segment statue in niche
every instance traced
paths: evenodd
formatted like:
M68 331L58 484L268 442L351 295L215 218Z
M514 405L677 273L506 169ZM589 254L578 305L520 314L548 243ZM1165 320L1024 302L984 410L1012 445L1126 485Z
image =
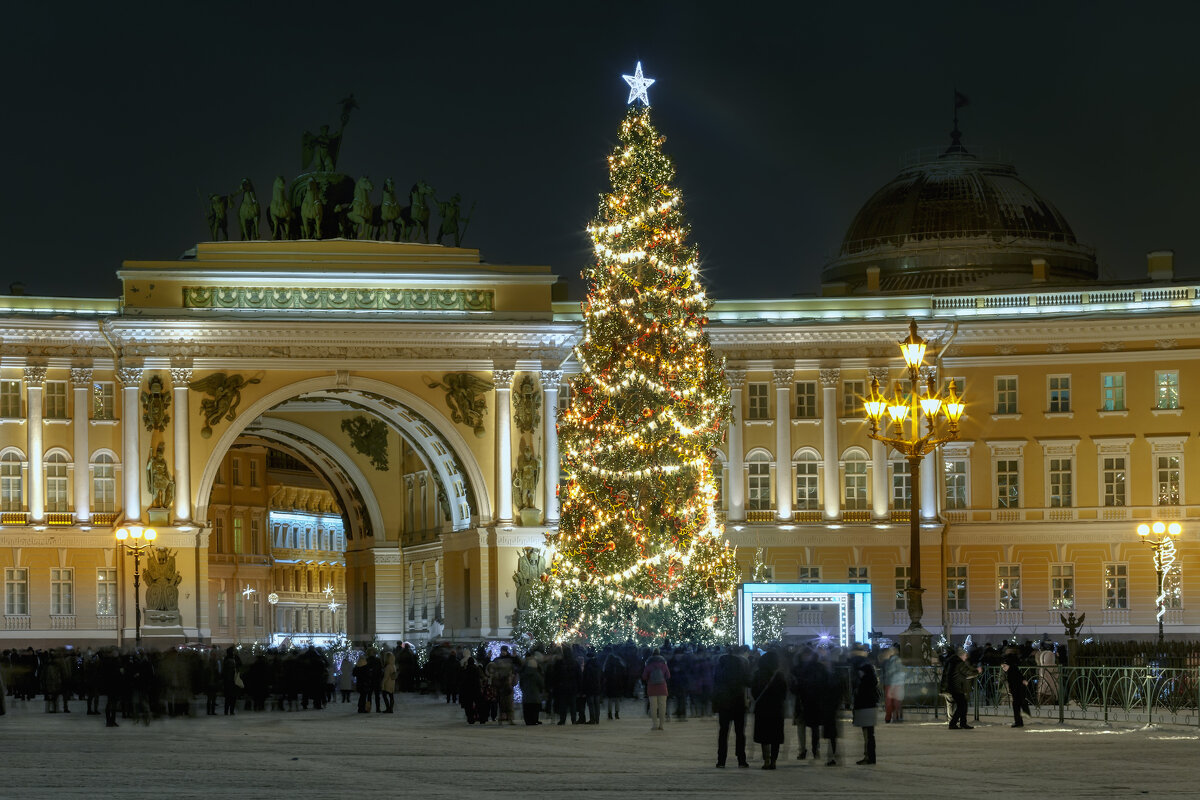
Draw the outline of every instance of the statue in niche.
M540 549L533 547L525 547L518 558L517 569L513 576L514 583L516 587L516 609L520 611L529 609L532 593L532 588L540 579L545 570L545 558Z
M163 547L157 547L149 554L144 573L147 585L146 592L146 618L149 623L162 625L179 624L180 620L178 587L182 579L176 567L176 558L173 550Z
M259 378L246 379L240 374L229 375L223 372L212 374L189 384L189 388L210 395L201 401L200 410L205 422L200 433L203 438L211 438L212 428L223 420L232 421L236 416L236 411L241 399L241 391L246 385L261 383Z
M529 439L522 438L516 468L513 474L513 480L514 498L524 520L526 510L537 511L537 486L540 473L541 461L535 452Z
M170 419L167 412L171 402L171 397L164 389L163 381L157 374L150 378L146 391L141 392L141 402L143 410L142 420L147 431L164 431Z
M165 455L165 443L160 442L148 460L146 467L147 488L152 497L150 508L170 508L173 502L175 493L175 481L170 473Z
M341 430L348 435L351 444L357 452L369 458L372 466L379 471L389 471L388 452L387 427L383 420L370 418L361 415L340 421Z
M421 378L427 387L444 389L446 393L446 403L451 412L451 419L456 423L471 426L477 438L483 438L486 433L483 423L483 416L486 411L486 399L484 393L493 389L495 384L466 372L444 374L440 382L425 376Z
M533 433L541 422L540 411L542 404L542 398L531 376L526 374L516 388L513 398L514 411L513 418L518 430L525 433Z

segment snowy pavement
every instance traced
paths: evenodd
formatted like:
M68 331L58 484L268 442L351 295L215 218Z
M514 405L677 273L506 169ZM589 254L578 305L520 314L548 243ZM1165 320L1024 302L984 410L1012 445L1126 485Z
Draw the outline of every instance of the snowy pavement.
M1200 729L1177 727L1105 727L1096 723L1059 724L1056 720L1031 719L1024 729L1011 729L1007 718L984 718L968 731L948 731L944 722L912 714L903 725L879 725L877 766L855 766L863 751L860 732L845 723L841 767L797 761L793 727L776 771L762 771L756 746L751 745L752 769L738 769L731 751L728 768L715 769L715 718L670 722L664 732L651 732L640 703L627 701L622 719L593 726L467 726L459 709L429 697L398 695L396 714L355 714L353 704L337 704L324 711L274 712L159 720L146 727L121 719L119 729L104 729L102 717L86 716L79 702L71 714L44 714L41 701L12 704L0 721L0 798L100 797L209 798L250 797L363 798L382 791L401 796L466 798L481 793L527 798L586 789L590 797L637 797L648 792L699 797L758 791L777 797L815 790L830 796L977 796L980 791L1031 793L1046 797L1120 797L1136 795L1200 794L1195 767L1200 745Z

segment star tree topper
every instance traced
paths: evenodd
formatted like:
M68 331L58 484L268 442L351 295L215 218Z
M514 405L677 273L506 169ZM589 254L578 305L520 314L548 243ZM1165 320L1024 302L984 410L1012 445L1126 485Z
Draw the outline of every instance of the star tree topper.
M649 86L655 83L655 79L643 77L641 61L637 62L634 75L622 75L623 79L627 82L630 87L630 93L626 104L632 104L635 100L639 100L646 106L650 105L648 98L647 90Z

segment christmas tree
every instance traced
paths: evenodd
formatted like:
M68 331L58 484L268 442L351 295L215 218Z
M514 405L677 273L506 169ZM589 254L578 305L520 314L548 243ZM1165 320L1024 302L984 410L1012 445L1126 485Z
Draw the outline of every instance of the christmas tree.
M679 193L671 186L675 168L662 150L663 138L652 125L640 63L635 76L628 76L631 103L609 163L612 190L601 197L598 217L588 229L595 246L595 265L585 272L590 292L582 305L584 330L574 354L583 372L571 382L571 405L558 420L559 439L566 479L562 487L560 529L551 539L552 557L533 609L517 627L532 636L560 640L583 636L596 643L663 636L679 641L727 642L733 637L734 591L738 578L735 559L714 514L716 489L711 466L729 411L722 359L715 357L704 329L710 302L700 284L696 249L687 243L688 230Z
M786 611L785 606L760 604L755 607L753 617L753 632L754 642L757 646L765 648L770 643L777 642L781 639ZM759 583L768 583L773 582L769 575L764 559L763 549L759 548L756 553L753 577L753 581Z

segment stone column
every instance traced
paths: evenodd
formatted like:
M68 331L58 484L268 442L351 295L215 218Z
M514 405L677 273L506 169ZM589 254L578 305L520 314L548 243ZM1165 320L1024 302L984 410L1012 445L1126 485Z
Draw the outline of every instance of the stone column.
M123 512L124 520L131 523L141 521L141 483L142 461L140 453L140 417L138 413L140 384L143 371L141 367L119 367L116 371L117 376L122 385L122 462Z
M819 370L819 376L822 387L823 466L824 510L824 519L831 520L840 519L839 455L838 446L837 389L841 371L836 368L827 368Z
M880 441L872 440L872 515L875 520L883 521L890 519L887 460L888 447ZM868 377L878 381L881 393L886 393L888 388L889 372L888 367L870 367L868 371Z
M727 476L725 488L727 500L727 518L731 521L744 521L746 517L745 510L745 481L743 457L742 428L744 421L742 401L746 370L725 369L726 380L730 387L730 397L732 410L728 430L728 449Z
M93 368L75 367L70 372L73 394L73 410L72 414L74 469L73 501L75 518L80 524L91 520L90 502L91 478L90 469L89 418L88 411L91 401Z
M923 458L920 470L920 482L921 518L927 520L936 519L938 512L938 500L936 494L936 463L937 453L935 448ZM930 365L921 367L919 377L922 387L914 387L914 391L918 391L925 386L927 381L932 377L936 381L936 367ZM930 428L928 424L923 423L923 432L928 432ZM918 487L913 485L913 492L918 491Z
M790 369L777 369L772 373L776 394L776 485L775 490L777 520L791 522L794 492L791 465L791 417L790 394L794 371Z
M27 430L28 484L28 505L30 521L34 523L43 523L45 519L45 477L43 435L43 396L45 376L47 368L43 365L29 365L24 368L24 377L27 393L27 411L26 416Z
M544 524L548 527L558 526L559 518L559 502L557 494L557 484L560 472L558 442L556 425L559 387L564 373L560 370L541 370L540 377L543 394L543 443L544 447L543 466L543 477L545 492L545 509Z
M497 505L494 514L496 523L509 523L513 522L512 499L512 454L511 431L511 391L515 371L510 369L497 369L492 371L495 388L497 449L496 462L496 486Z
M170 369L173 385L174 412L172 418L174 429L175 505L175 516L177 521L186 521L191 519L190 491L189 386L193 369L189 366L174 366Z

